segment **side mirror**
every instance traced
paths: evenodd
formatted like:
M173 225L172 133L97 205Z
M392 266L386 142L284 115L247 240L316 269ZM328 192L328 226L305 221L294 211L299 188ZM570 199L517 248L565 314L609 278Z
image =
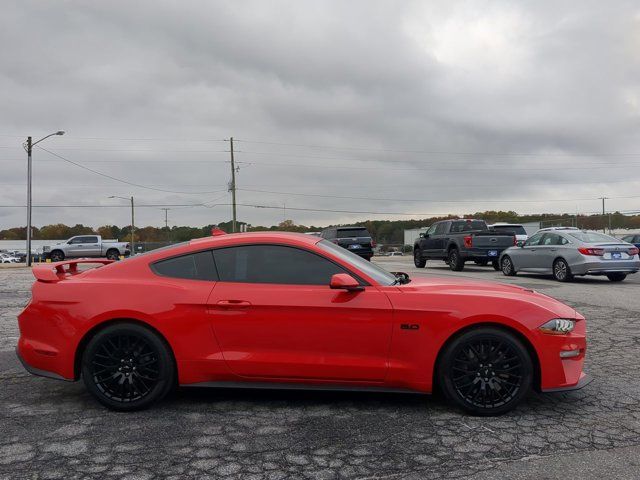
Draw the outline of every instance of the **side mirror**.
M419 236L421 238L425 238L426 233L425 235L425 233L420 233Z
M341 274L335 274L331 277L330 286L331 289L340 289L350 291L361 291L365 288L361 286L357 280L350 275L343 273Z

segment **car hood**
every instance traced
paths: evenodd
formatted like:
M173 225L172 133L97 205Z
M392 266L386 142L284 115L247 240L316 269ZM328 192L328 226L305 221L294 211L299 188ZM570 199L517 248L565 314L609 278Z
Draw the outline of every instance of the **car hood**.
M462 295L479 297L504 298L521 301L536 305L549 311L560 318L575 318L579 315L573 308L549 296L528 288L500 283L456 278L432 277L434 278L412 278L410 283L402 286L403 291L421 293L426 295L441 294Z

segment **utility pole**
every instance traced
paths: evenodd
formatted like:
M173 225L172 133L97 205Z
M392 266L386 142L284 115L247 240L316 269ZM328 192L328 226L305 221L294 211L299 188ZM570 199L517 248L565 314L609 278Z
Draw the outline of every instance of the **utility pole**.
M131 205L131 251L130 255L133 256L135 253L134 231L134 197L132 196L130 197Z
M233 137L230 137L230 149L231 171L231 183L230 187L232 194L232 233L236 233L236 188L235 173L234 152Z
M26 147L28 156L27 175L28 176L27 183L27 227L26 237L27 244L26 261L29 268L32 264L32 256L31 252L32 236L32 138L30 135L27 139L27 145Z
M600 198L602 201L602 207L603 225L603 233L606 233L606 226L605 215L606 217L605 208L605 200L609 198L607 197L600 197Z
M169 241L170 237L170 233L168 225L168 211L171 209L164 207L166 208L161 208L161 210L164 210L165 214L165 227L167 231L167 241Z

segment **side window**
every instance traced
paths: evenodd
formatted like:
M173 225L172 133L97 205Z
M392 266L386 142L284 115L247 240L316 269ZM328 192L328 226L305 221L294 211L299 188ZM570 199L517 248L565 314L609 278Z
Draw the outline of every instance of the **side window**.
M198 280L206 280L217 281L218 277L211 251L205 251L181 256L155 262L152 266L152 270L160 275L175 278Z
M559 239L560 238L558 235L551 233L546 233L548 234L544 235L542 242L541 240L541 245L549 246L550 245L558 245Z
M426 233L426 235L433 235L435 232L439 224L436 223L436 224L430 226Z
M445 233L447 224L446 222L440 222L442 223L438 223L435 230L435 235L441 235Z
M89 236L87 237L83 237L84 239L83 243L93 244L98 243L98 241L97 237L93 236Z
M560 238L560 243L559 241L558 245L566 245L570 244L569 240L561 236L559 236Z
M528 239L525 245L528 246L538 246L544 234L545 233L541 232L535 234Z
M279 284L304 285L328 285L333 274L348 273L343 268L320 256L310 252L293 247L273 245L247 245L243 246L223 248L214 250L214 257L221 281L233 282Z
M640 243L640 235L636 236L633 242L634 243Z

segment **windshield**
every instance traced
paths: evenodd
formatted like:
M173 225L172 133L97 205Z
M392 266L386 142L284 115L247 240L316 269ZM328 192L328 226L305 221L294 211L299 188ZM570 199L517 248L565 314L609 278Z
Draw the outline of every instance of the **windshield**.
M499 231L503 231L512 232L517 235L526 235L526 232L523 226L518 226L498 225L500 226L495 226L491 227L492 230Z
M364 273L369 276L382 285L388 286L397 283L397 277L379 266L333 243L326 240L322 240L316 245L320 248L333 254Z
M337 238L342 238L363 237L370 237L369 232L364 228L356 228L352 229L337 229Z
M620 240L610 236L603 234L595 232L585 231L580 232L575 232L569 233L569 235L583 242L588 243L598 243L607 242L620 243Z

